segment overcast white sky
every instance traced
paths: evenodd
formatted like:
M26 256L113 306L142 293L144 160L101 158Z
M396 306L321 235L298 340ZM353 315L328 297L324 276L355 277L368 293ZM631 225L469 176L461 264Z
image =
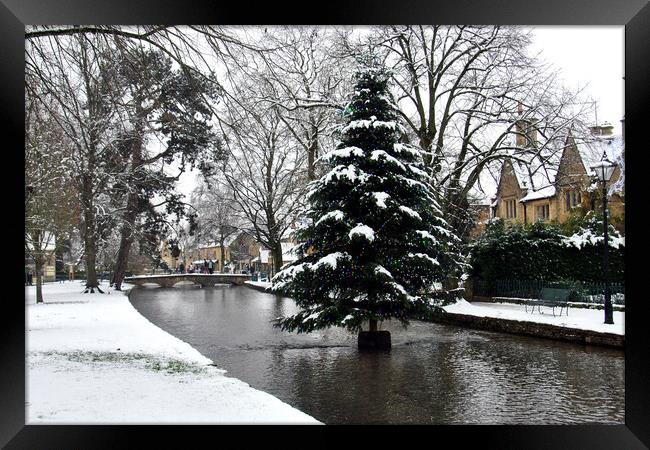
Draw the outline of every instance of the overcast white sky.
M547 26L549 27L534 27L535 39L533 46L534 51L541 51L544 59L552 63L560 69L566 83L570 86L586 86L586 90L593 99L598 101L597 113L599 122L609 121L614 127L614 134L621 133L621 120L624 114L624 26Z
M594 111L594 119L601 123L607 121L614 125L614 134L621 134L621 120L624 114L624 26L548 26L534 28L535 38L531 49L533 53L541 52L541 57L558 68L567 87L584 87L586 94L598 102L598 107ZM178 186L180 191L189 196L196 183L196 173L185 172L179 181Z

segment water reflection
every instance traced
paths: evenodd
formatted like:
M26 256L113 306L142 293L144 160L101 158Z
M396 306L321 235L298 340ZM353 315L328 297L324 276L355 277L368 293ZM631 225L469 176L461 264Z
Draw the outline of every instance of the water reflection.
M356 336L338 328L298 335L271 327L273 318L295 312L297 308L292 300L240 287L209 288L137 289L130 298L134 306L151 321L198 349L231 375L275 396L326 423L423 423L440 424L463 423L624 423L624 352L611 349L582 346L546 340L471 330L416 321L406 330L397 324L384 325L393 334L393 350L387 353L359 353L356 348Z

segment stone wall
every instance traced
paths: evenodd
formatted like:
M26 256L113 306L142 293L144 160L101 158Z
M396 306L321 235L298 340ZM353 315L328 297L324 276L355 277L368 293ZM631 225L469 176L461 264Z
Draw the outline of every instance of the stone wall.
M625 337L621 335L569 328L549 324L483 317L452 313L446 313L436 316L432 321L448 324L463 326L476 329L537 337L573 342L583 344L600 345L620 348L624 347Z

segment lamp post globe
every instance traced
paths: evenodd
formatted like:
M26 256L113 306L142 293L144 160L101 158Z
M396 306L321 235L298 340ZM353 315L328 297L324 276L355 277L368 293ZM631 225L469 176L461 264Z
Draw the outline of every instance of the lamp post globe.
M605 288L605 298L604 307L605 317L604 324L613 324L613 308L611 298L608 263L608 224L607 201L607 183L611 178L616 167L616 164L608 160L606 152L604 152L601 161L591 166L592 169L598 179L602 184L603 210L604 236L603 240L604 252L603 250L604 259L603 272Z

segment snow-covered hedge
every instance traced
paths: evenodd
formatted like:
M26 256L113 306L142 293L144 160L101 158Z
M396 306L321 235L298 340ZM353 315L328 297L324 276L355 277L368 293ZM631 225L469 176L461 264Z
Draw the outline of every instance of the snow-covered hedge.
M488 224L485 233L469 245L470 276L484 280L499 279L536 280L556 281L565 280L599 282L603 281L603 244L602 222L597 216L587 215L573 231L563 230L557 225L538 222L527 226L507 226L501 221L494 221ZM625 239L610 225L609 230L609 279L614 282L624 282L624 261Z

